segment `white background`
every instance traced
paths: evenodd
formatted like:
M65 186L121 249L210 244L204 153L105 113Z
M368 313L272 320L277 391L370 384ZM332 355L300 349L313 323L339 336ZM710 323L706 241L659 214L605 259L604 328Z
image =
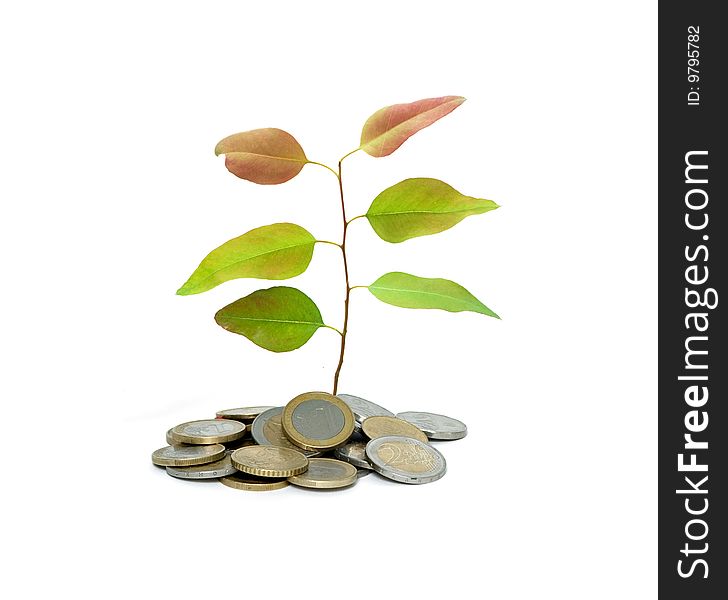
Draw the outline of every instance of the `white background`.
M3 484L3 586L12 598L379 597L413 595L499 598L647 598L656 595L656 3L612 2L603 7L583 2L450 2L123 2L25 2L0 13L2 154L0 242L2 253L2 406L7 458ZM353 292L348 350L339 390L369 398L393 410L428 410L453 415L469 424L468 438L439 446L449 462L446 478L428 486L397 485L371 475L340 494L289 489L262 494L234 491L216 483L178 482L148 460L170 426L233 406L284 403L301 392L330 388L340 343L334 331L321 330L298 352L274 355L214 325L216 309L269 283L240 279L193 298L174 295L208 250L256 226L283 221L298 223L325 240L341 236L336 179L312 164L284 186L259 186L232 177L211 151L220 137L261 126L286 129L300 141L310 159L331 164L357 145L362 123L374 110L390 104L450 94L469 98L457 111L410 139L390 157L375 159L359 152L343 163L349 215L362 214L378 191L410 176L438 177L464 193L496 200L502 209L468 219L445 233L391 245L378 239L363 219L350 227L351 283L364 286L391 269L458 281L502 316L502 322L475 314L404 310L379 303L365 289ZM343 280L337 248L319 245L308 272L290 283L313 296L328 323L341 326Z

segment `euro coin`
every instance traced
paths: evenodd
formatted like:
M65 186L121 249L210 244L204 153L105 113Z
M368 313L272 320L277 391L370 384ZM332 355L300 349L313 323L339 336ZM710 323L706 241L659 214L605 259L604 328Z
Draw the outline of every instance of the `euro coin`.
M225 448L220 444L203 446L169 446L156 450L152 455L152 461L155 465L162 466L188 466L199 465L213 462L221 459L225 453Z
M376 472L389 479L399 482L411 484L422 484L432 482L441 478L446 473L446 461L440 452L428 444L412 438L397 436L387 436L372 440L367 444L366 453L372 467Z
M260 413L275 407L269 406L254 406L252 407L247 407L221 410L216 413L216 418L221 419L226 419L235 420L247 423L252 422Z
M288 480L291 484L301 487L324 489L330 489L350 486L357 481L357 469L352 465L338 460L326 458L312 458L306 471L298 475L289 477Z
M167 466L166 469L168 474L174 477L184 479L212 479L234 474L237 470L233 467L229 453L221 459L211 463L200 465L185 467L181 467Z
M362 430L369 439L374 439L386 436L399 436L408 437L427 443L428 439L426 435L417 427L406 421L395 417L383 416L373 416L365 419L362 424Z
M166 441L168 445L173 446L175 445L180 446L184 446L189 444L184 444L180 442L176 442L173 438L171 434L172 434L172 429L169 429L166 434Z
M338 448L334 452L334 456L338 459L344 461L362 469L372 469L367 459L365 450L366 446L366 442L362 441L351 441L346 444Z
M352 435L354 428L354 416L348 405L337 397L325 392L309 392L298 396L289 402L285 407L282 414L282 423L284 434L296 445L308 450L328 450L344 444Z
M304 472L308 467L309 460L302 453L292 449L272 446L248 446L234 451L231 456L233 466L242 472L262 477L271 477L275 478L288 477Z
M251 428L252 436L257 444L262 445L275 446L294 449L301 452L308 457L320 456L321 452L302 449L290 441L283 432L281 420L282 418L283 407L274 407L260 414L253 422Z
M355 417L355 428L359 430L364 419L371 416L395 416L392 412L368 400L357 396L346 394L337 394L337 397L343 400L349 407L352 411Z
M464 423L456 419L435 413L409 411L396 414L397 418L405 420L416 426L426 434L429 439L438 440L451 440L460 439L466 436L467 432L467 428Z
M232 441L243 437L246 428L245 424L236 421L223 419L212 419L210 420L201 420L188 422L178 425L171 430L171 437L176 443L199 444L212 444Z
M223 485L235 489L249 491L269 491L283 488L288 486L290 482L285 478L278 479L258 477L244 473L237 473L232 475L223 477L219 480Z

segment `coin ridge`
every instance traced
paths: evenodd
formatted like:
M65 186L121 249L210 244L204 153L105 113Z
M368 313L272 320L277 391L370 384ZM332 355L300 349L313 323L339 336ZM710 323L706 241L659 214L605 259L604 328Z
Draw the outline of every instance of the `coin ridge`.
M248 446L234 451L231 455L231 459L234 467L240 471L249 474L264 477L289 477L304 472L308 467L308 458L302 453L292 449L275 446ZM277 448L283 451L298 454L304 461L300 466L279 469L253 466L240 462L239 458L250 452L250 448ZM238 459L236 459L236 454L239 454ZM299 458L294 456L290 458Z
M351 409L346 402L335 396L326 392L308 392L295 397L284 407L282 415L282 426L284 434L289 438L291 442L307 450L329 450L345 444L351 436L354 430L355 417ZM344 418L344 425L339 433L332 437L320 440L306 437L297 431L293 425L293 412L300 404L309 400L324 400L330 402L340 409Z
M289 480L283 477L280 481L260 482L245 482L237 480L234 474L233 475L221 477L219 480L222 484L233 489L248 491L270 491L284 488L289 485Z

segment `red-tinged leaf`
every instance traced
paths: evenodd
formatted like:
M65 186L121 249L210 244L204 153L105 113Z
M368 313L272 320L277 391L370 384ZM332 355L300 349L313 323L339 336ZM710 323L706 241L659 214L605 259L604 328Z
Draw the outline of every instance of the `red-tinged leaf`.
M282 130L274 128L263 128L231 135L220 141L215 148L215 155L226 154L225 165L230 172L239 177L260 184L278 184L286 182L296 176L308 161L303 149L293 136Z
M437 98L429 98L406 104L397 104L383 108L373 114L366 122L362 131L360 148L370 155L376 157L388 156L402 145L408 138L451 112L466 100L462 96L446 96Z

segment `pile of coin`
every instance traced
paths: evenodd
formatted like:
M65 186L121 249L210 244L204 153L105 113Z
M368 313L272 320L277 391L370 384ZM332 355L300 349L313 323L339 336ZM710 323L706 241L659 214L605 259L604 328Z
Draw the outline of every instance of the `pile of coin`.
M305 488L331 489L351 486L362 476L373 471L390 480L411 484L423 484L439 480L446 472L446 461L440 452L430 444L430 440L453 440L465 437L467 430L465 424L456 419L428 412L404 412L395 414L369 400L346 394L332 395L325 392L310 392L297 396L284 407L260 406L221 410L216 413L216 418L183 423L170 429L166 436L168 445L152 453L152 462L174 477L191 480L217 479L230 488L253 491L265 491L283 488L290 484Z

